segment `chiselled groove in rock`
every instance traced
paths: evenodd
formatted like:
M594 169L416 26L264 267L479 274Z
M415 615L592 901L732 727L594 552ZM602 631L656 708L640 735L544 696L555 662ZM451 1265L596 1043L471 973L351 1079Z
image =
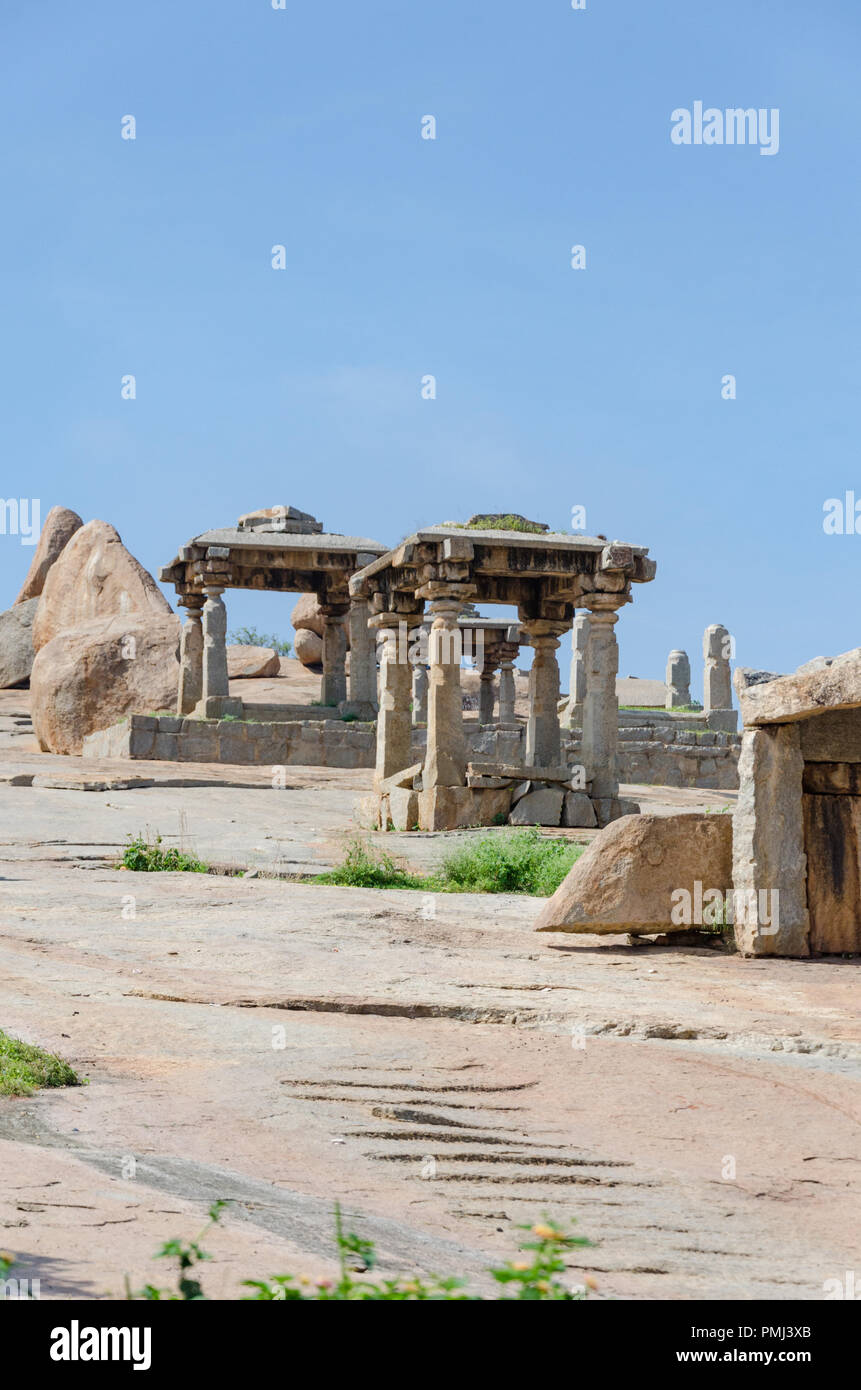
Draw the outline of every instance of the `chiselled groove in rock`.
M348 1135L352 1138L375 1140L415 1141L439 1143L466 1143L473 1142L479 1145L511 1145L512 1143L533 1148L564 1148L564 1145L540 1145L528 1140L517 1140L508 1135L495 1136L486 1132L473 1134L463 1130L453 1133L431 1129L417 1130L351 1130Z
M429 1097L422 1097L423 1104L430 1106L437 1106L447 1109L467 1110L473 1112L479 1110L500 1113L520 1113L524 1107L510 1106L499 1106L451 1101ZM337 1104L367 1105L371 1097L361 1096L346 1096L335 1094L296 1092L294 1098L304 1101L321 1101Z
M594 1175L556 1174L552 1173L530 1174L505 1173L495 1174L468 1173L438 1173L431 1179L422 1179L422 1181L441 1182L454 1182L522 1185L539 1184L597 1186L603 1187L650 1188L657 1186L655 1183L606 1178Z
M518 1166L537 1165L547 1165L559 1167L596 1167L611 1168L630 1167L635 1165L625 1161L584 1158L564 1157L553 1154L521 1154L513 1152L487 1154L469 1151L446 1155L446 1163L510 1163ZM369 1152L364 1156L375 1161L421 1163L421 1156L414 1152L392 1153L384 1153Z
M381 1105L372 1107L371 1113L376 1118L402 1121L415 1124L422 1124L439 1125L450 1128L471 1129L484 1129L488 1127L479 1125L472 1120L467 1124L438 1115L424 1111L401 1106L387 1106Z
M328 1080L324 1079L306 1080L290 1078L282 1078L281 1085L310 1086L336 1086L360 1089L387 1090L438 1093L495 1093L525 1090L535 1087L539 1082L531 1081L504 1086L500 1085L468 1084L446 1084L431 1085L409 1082L377 1082L346 1080Z

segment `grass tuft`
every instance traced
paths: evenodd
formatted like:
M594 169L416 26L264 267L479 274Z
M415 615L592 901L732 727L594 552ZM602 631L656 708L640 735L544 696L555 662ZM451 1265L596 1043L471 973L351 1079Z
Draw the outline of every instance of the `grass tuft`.
M350 844L343 863L331 871L314 877L314 883L351 887L418 890L426 892L519 893L550 897L585 848L566 839L544 837L536 829L524 829L505 836L488 836L453 851L445 858L438 872L429 876L419 876L396 864L389 854L373 849L357 839Z
M579 856L583 853L584 846L563 839L543 836L535 829L526 829L507 836L484 837L475 844L452 851L443 861L441 876L446 891L497 893L524 893L535 896L549 896L555 891Z
M138 872L180 871L208 873L208 866L193 855L174 847L161 849L162 837L157 834L153 842L146 840L142 834L135 836L129 836L129 841L124 850L122 862L124 868Z
M39 1088L82 1084L81 1079L70 1065L57 1056L37 1046L20 1041L0 1030L0 1096L28 1096Z

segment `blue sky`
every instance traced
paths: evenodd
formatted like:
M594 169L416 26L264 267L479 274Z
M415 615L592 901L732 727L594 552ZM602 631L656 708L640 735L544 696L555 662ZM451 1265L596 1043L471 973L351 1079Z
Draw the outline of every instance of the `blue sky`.
M486 510L513 510L567 529L574 504L586 506L588 530L651 547L659 575L620 616L621 674L660 675L671 647L688 649L699 688L702 628L722 621L735 636L739 663L781 670L858 644L854 612L861 536L823 533L823 501L861 487L857 422L860 385L858 0L726 0L719 5L593 0L576 13L568 0L288 1L283 12L266 0L151 0L133 7L87 0L76 6L5 0L0 13L0 143L4 200L0 278L3 312L0 430L3 497L34 497L110 521L153 572L191 535L279 501L314 512L329 528L394 542L417 526ZM754 147L672 145L670 113L699 99L707 106L780 108L780 153L766 158ZM228 593L229 620L287 633L290 600ZM32 554L15 536L0 536L0 605L13 600ZM287 246L287 270L271 269L272 245ZM586 270L570 269L572 244L586 246ZM121 377L136 375L137 399L121 400ZM437 140L420 139L421 117L436 117ZM735 374L738 399L722 400L721 379ZM137 139L121 140L121 118L134 114ZM421 378L437 377L437 399L421 399Z

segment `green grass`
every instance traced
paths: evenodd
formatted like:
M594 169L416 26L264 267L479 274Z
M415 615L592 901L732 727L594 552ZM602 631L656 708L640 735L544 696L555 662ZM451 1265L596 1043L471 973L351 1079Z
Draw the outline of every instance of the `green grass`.
M37 1046L26 1043L11 1037L0 1029L0 1096L28 1096L39 1088L82 1084L81 1080L70 1065L58 1057Z
M585 848L566 839L543 836L536 829L526 829L512 834L482 838L477 844L453 850L443 861L440 877L445 891L488 893L498 892L523 893L535 896L551 896Z
M397 866L389 855L371 849L357 839L349 844L343 863L331 871L314 877L314 883L353 887L374 888L427 889L429 881Z
M152 842L139 835L129 837L129 841L124 850L121 866L137 872L182 871L204 873L209 871L208 866L193 855L174 847L161 849L162 837L157 834Z
M535 896L551 896L585 847L565 839L542 836L536 829L523 829L507 835L488 836L449 852L436 874L422 876L396 864L390 855L354 840L349 846L343 863L331 871L314 877L314 883L351 887L416 890L427 892L523 893Z
M441 525L449 528L500 531L511 531L534 534L546 534L547 528L542 524L529 521L513 514L507 514L503 516L486 515L477 516L475 520L468 522L444 521Z

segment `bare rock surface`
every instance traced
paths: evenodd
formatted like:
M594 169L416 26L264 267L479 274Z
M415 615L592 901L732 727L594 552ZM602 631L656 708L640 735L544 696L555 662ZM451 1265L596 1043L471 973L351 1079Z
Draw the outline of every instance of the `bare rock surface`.
M41 595L48 572L74 533L83 526L82 518L72 510L57 505L48 512L26 577L15 603L20 604Z
M677 890L687 891L692 905L696 898L696 883L703 889L725 893L732 887L732 821L728 816L691 814L673 817L629 815L612 822L579 859L539 915L534 928L539 931L603 933L651 933L684 929L689 923L673 923L671 916Z
M861 707L861 647L844 653L829 660L818 658L802 666L794 674L780 675L738 668L734 674L734 682L745 727L771 723L785 723L808 718L829 709Z
M851 1172L861 1100L857 960L749 960L678 941L630 948L624 936L535 936L542 900L515 896L382 892L268 879L266 872L313 873L340 861L355 831L350 804L370 786L370 772L290 767L286 786L275 788L262 769L149 764L95 763L31 751L25 690L0 693L0 739L7 781L0 781L2 924L0 932L0 1015L7 1030L65 1055L90 1084L0 1103L0 1224L20 1277L39 1277L47 1299L123 1297L123 1280L165 1282L165 1262L151 1258L163 1239L196 1235L214 1198L231 1198L224 1220L205 1242L215 1258L202 1269L205 1292L218 1299L241 1296L240 1279L282 1273L332 1274L332 1204L340 1199L348 1228L377 1242L384 1275L420 1270L471 1275L514 1254L518 1226L549 1212L595 1242L569 1256L566 1279L595 1281L594 1298L822 1299L823 1282L859 1265L858 1200ZM257 867L257 877L132 873L115 868L127 836L147 828L214 861ZM429 870L450 847L516 831L368 835L399 860ZM732 804L732 795L649 787L635 793L655 814ZM553 831L588 841L610 832ZM726 1152L734 1154L736 1176L724 1175Z
M36 652L58 634L93 620L140 613L156 616L171 614L170 607L153 578L124 546L116 529L106 522L94 520L76 530L48 572L33 625L33 641Z
M128 714L174 709L178 679L179 618L169 612L162 614L154 611L147 614L138 612L95 619L60 633L37 651L31 674L31 705L33 725L41 749L55 753L79 753L86 734L109 727Z
M0 689L22 685L29 679L34 657L32 626L38 602L37 597L22 601L18 601L13 607L0 615Z

